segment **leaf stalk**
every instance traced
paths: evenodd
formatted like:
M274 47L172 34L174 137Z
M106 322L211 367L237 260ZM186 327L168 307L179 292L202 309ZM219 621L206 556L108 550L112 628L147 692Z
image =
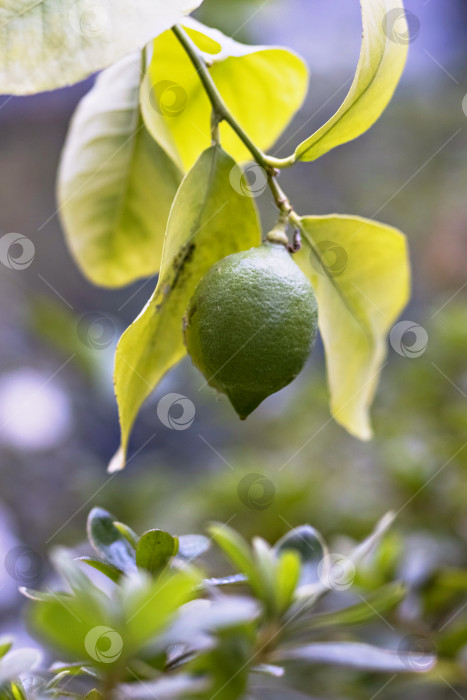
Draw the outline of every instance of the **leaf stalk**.
M288 217L293 213L293 209L288 198L278 183L277 178L280 169L293 166L294 160L294 155L284 159L275 158L267 155L254 143L235 118L230 111L220 93L209 71L208 64L184 28L180 25L175 25L172 30L187 54L197 73L211 103L214 115L212 125L215 119L216 127L222 121L226 121L249 150L255 160L265 171L268 177L268 184L280 213Z

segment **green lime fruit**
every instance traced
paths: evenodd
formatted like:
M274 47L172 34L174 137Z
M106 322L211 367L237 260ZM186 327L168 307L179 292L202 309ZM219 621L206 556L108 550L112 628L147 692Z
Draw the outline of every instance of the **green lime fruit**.
M185 343L193 362L203 374L209 385L226 394L241 419L245 419L266 398L289 384L301 371L313 347L317 331L317 305L313 289L309 281L294 262L286 247L279 243L267 241L258 247L228 256L213 265L198 285L188 307L183 323Z

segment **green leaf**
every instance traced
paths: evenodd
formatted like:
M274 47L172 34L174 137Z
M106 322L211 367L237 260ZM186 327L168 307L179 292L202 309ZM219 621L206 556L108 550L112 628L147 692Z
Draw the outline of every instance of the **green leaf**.
M95 669L85 666L80 662L65 664L60 661L55 661L48 669L55 675L48 683L53 686L56 682L57 676L61 676L62 673L71 676L89 676L92 678L98 678L98 674Z
M85 697L85 700L103 700L103 697L100 692L96 689L92 689Z
M88 538L97 553L105 559L110 564L126 573L130 573L136 571L136 560L135 551L127 540L115 526L113 516L105 510L100 508L93 508L88 517L87 528Z
M88 591L89 580L86 575L76 563L72 557L70 551L62 547L57 547L52 550L50 555L53 565L59 574L66 582L71 590L72 594ZM53 596L55 594L51 592Z
M188 567L183 570L176 572L168 571L163 573L156 579L151 578L146 574L140 573L124 579L118 593L118 608L125 622L122 636L130 648L139 648L165 628L179 608L195 597L196 588L202 581L201 575L194 569Z
M94 568L102 573L113 581L117 583L123 574L123 571L105 561L86 556L77 557L77 561L81 561Z
M381 541L395 520L397 514L389 510L377 523L371 534L357 546L354 549L350 554L350 558L354 564L358 565L362 561L368 556L380 545Z
M433 667L437 659L431 655L417 655L417 666L413 662L413 656L397 651L383 649L369 645L355 642L325 642L323 643L314 643L294 648L279 650L273 654L273 660L280 662L290 660L303 661L315 664L328 664L354 668L362 670L395 673L426 671Z
M163 574L155 580L137 571L129 577L123 577L120 586L115 589L113 598L109 598L87 578L87 584L70 596L56 594L47 601L33 603L29 611L32 628L38 636L44 639L64 655L78 661L88 660L93 666L99 666L108 670L111 663L123 664L133 657L149 639L164 629L180 606L191 600L197 587L202 580L200 574L189 568L179 572ZM77 568L76 563L70 561L70 566Z
M295 160L313 161L337 146L352 140L364 133L376 122L388 104L399 81L405 65L408 47L407 42L397 42L388 30L388 14L400 11L399 22L406 24L402 0L361 0L363 34L360 57L354 79L346 98L336 113L314 134L298 146L295 152ZM400 26L400 31L405 33L408 29Z
M38 602L44 602L53 599L55 593L48 593L39 591L25 587L19 587L19 592L25 597L31 600ZM66 593L60 592L60 595L67 595Z
M160 264L165 229L171 205L181 180L181 172L163 150L152 138L143 123L139 108L139 91L143 68L141 54L132 54L107 70L99 76L92 90L83 98L74 114L62 155L58 179L59 209L69 247L85 275L94 283L111 287L128 284L136 279L156 273Z
M317 298L319 313L319 326L326 353L327 373L331 397L331 410L334 418L352 434L364 440L371 438L369 411L386 353L386 335L409 299L410 275L406 239L401 232L387 225L358 217L332 215L301 218L298 222L302 235L303 247L294 258L313 284Z
M296 587L300 579L301 567L301 560L298 552L291 549L286 549L280 554L276 570L275 591L275 595L277 603L277 607L280 613L285 612L292 602Z
M217 87L231 112L257 146L265 150L272 146L303 102L307 90L308 78L307 67L299 56L284 48L261 46L250 46L238 43L220 32L190 19L184 26L191 38L212 64L210 72ZM198 76L184 50L172 32L165 32L154 41L152 62L142 85L141 102L145 123L154 137L166 150L169 155L186 169L191 167L203 149L207 148L211 142L210 129L211 106ZM227 124L220 123L221 144L226 151L237 160L251 159L250 153Z
M65 664L61 662L55 662L49 667L49 671L54 672L54 677L51 681L52 685L53 684L57 675L64 673L75 676L84 675L89 676L94 678L99 677L95 670L88 667L79 662L73 663Z
M129 5L125 0L116 0L97 3L92 0L19 0L0 0L0 94L26 94L53 89L80 81L89 75L113 63L130 52L140 49L153 38L178 22L185 15L200 5L203 0L136 0Z
M14 700L28 700L25 690L23 686L20 682L12 682L11 685L11 691L13 699Z
M136 550L137 544L139 539L135 532L126 524L118 521L114 521L114 525L122 535L128 541L132 547Z
M144 533L138 541L136 552L136 562L138 567L146 570L154 576L156 576L166 567L173 556L177 553L178 545L177 539L173 537L168 533L159 529L154 529Z
M89 659L86 642L91 634L91 641L97 646L102 627L111 628L115 626L111 608L111 600L85 576L75 561L63 550L59 550L54 556L54 565L61 574L65 576L73 591L72 595L51 592L48 599L34 600L29 609L29 620L34 633L63 654L77 660ZM92 663L99 662L98 654L91 656Z
M310 630L339 626L356 625L363 624L374 619L377 616L385 613L392 609L402 601L406 593L406 589L400 582L394 582L386 585L380 589L367 595L362 602L356 604L340 610L314 615L303 622L299 621L294 627L295 630L299 629Z
M238 570L238 571L246 576L250 585L260 599L263 599L266 592L263 589L263 580L261 575L256 566L252 553L248 544L241 535L227 525L220 523L214 523L208 528L214 542L219 546L230 561Z
M96 587L89 583L87 592L81 592L71 597L58 594L48 601L33 603L29 611L29 619L33 633L62 654L73 659L81 660L89 659L85 644L90 634L96 644L100 636L100 627L113 629L113 621L110 614L109 604L103 605ZM91 663L97 663L99 659L94 656Z
M253 579L250 575L250 584L258 597L265 603L266 608L270 614L275 615L277 606L277 599L278 595L277 584L277 559L274 551L265 540L259 537L255 537L252 542L252 548L254 559L254 564L256 571Z
M314 528L309 525L303 525L295 528L287 533L276 543L275 547L276 553L281 553L291 550L299 554L301 562L301 571L300 584L305 585L318 582L319 578L317 571L320 563L328 553L328 549L324 540L320 533Z
M160 275L156 290L143 311L122 336L117 347L114 378L121 425L121 447L109 466L110 472L123 467L131 428L141 405L167 371L186 354L182 333L182 320L190 299L199 281L215 262L226 255L260 244L260 230L256 210L252 199L241 195L231 186L229 177L235 162L218 147L212 147L205 151L183 181L172 208L167 229Z
M0 638L0 658L4 656L11 648L14 642L14 638L8 635L2 635Z

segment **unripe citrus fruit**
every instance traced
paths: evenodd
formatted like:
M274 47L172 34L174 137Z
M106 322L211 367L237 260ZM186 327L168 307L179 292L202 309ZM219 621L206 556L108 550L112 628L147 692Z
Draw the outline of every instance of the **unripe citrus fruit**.
M227 395L240 418L244 419L268 396L289 384L301 371L312 349L317 334L317 304L311 284L294 262L284 245L266 241L262 246L228 256L213 265L199 284L191 300L184 319L184 334L186 346L193 362L203 374L209 384Z

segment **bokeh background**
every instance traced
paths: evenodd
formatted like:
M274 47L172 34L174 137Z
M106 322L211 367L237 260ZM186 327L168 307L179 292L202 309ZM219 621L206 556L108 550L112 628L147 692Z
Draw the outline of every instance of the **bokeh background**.
M284 172L281 178L299 213L350 213L376 218L401 228L409 238L413 271L413 297L402 318L414 324L398 348L391 347L373 411L375 439L365 445L351 438L329 418L323 349L319 347L298 381L269 399L243 424L224 398L218 398L186 359L164 379L141 413L134 430L128 467L123 474L108 476L105 467L118 445L119 432L111 379L114 348L120 334L142 308L156 281L152 278L116 292L91 286L80 274L63 241L54 192L57 167L70 116L92 80L64 90L26 98L0 97L0 234L15 232L28 237L36 248L33 263L22 271L0 264L1 323L0 346L0 629L27 638L20 612L23 602L16 589L20 583L38 587L50 574L46 551L57 544L77 545L83 541L86 515L93 504L104 506L135 529L162 527L179 534L202 530L211 519L227 521L247 535L260 534L272 542L292 526L309 521L337 547L366 535L387 509L398 511L397 522L376 564L366 570L363 584L370 588L398 576L410 585L409 600L388 618L357 633L379 644L391 644L395 626L436 646L443 660L429 682L316 671L311 694L328 698L443 698L467 697L467 254L467 6L464 0L407 0L411 32L408 66L395 97L382 118L366 135L312 163ZM358 58L361 28L358 0L206 0L197 17L242 41L291 46L306 58L312 70L308 100L274 151L287 156L295 145L330 116L345 96ZM196 409L195 419L187 430L173 430L161 424L156 411L159 399L171 391L188 397ZM273 221L274 211L267 192L258 199L265 227ZM428 336L422 352L411 353L420 326ZM310 692L310 678L303 678L303 690Z

